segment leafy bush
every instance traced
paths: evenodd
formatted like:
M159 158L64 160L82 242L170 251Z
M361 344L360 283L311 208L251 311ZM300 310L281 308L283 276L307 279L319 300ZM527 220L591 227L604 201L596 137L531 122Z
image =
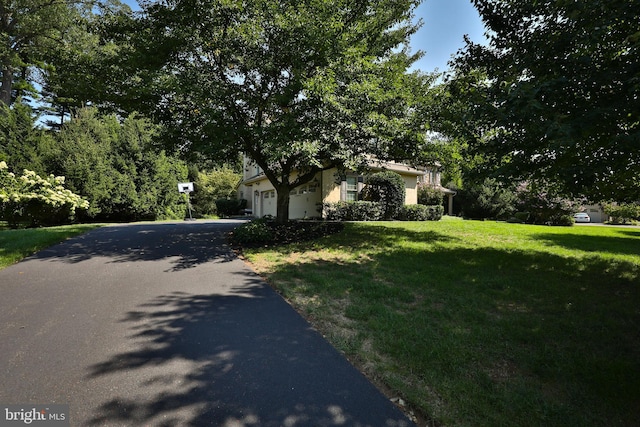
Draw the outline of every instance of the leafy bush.
M46 178L42 178L33 171L25 170L22 176L18 178L12 173L8 171L8 167L5 162L0 162L0 218L8 222L10 227L16 227L23 225L31 227L58 225L71 222L75 219L77 211L89 209L89 203L80 196L63 187L65 177L56 177L52 175Z
M381 204L383 208L383 219L389 220L393 219L397 216L400 209L404 204L406 196L405 182L399 174L389 171L383 171L374 174L368 177L367 181L362 193L363 200L373 202L377 202Z
M516 221L515 222L523 223L527 223L528 222L531 215L529 212L516 212L514 215L514 217Z
M406 205L401 208L398 217L398 219L405 221L437 221L441 219L444 213L444 207L441 205L433 205L429 206L418 204L414 205Z
M559 196L550 186L543 183L536 183L534 184L524 184L518 189L517 194L519 201L519 210L528 213L527 223L565 226L572 225L574 222L572 215L579 210L580 205L583 201L572 200Z
M418 204L423 205L429 206L436 205L440 205L443 203L444 193L442 190L431 185L419 184L417 190Z
M227 217L239 214L241 210L245 209L247 205L247 199L229 199L223 198L221 199L217 199L215 202L218 215L223 217Z
M463 213L464 218L481 219L499 219L508 218L515 210L516 200L516 196L514 192L498 183L496 180L487 178L480 184L472 185L459 192L459 197L462 199Z
M341 202L329 203L323 203L323 210L325 219L332 221L375 221L383 219L384 209L381 203L366 201L339 201Z
M611 218L609 222L616 224L635 224L640 218L640 205L634 204L605 204L604 209L605 213Z
M234 241L238 244L257 244L269 242L274 236L272 229L268 224L266 219L257 219L241 225L234 230L233 235Z
M213 215L218 214L217 207L217 200L222 199L229 199L235 196L236 187L242 176L234 171L230 168L225 166L221 168L206 172L196 171L194 181L195 191L191 196L191 201L195 212L199 215Z
M548 225L561 226L570 226L574 225L575 221L572 215L564 214L557 214L550 217L548 222L547 223Z

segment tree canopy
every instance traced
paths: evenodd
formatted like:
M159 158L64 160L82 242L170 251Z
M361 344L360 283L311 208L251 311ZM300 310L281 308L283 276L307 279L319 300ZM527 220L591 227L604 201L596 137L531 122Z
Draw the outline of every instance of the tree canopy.
M507 181L551 178L556 182L560 191L567 195L585 195L593 200L614 199L619 201L640 199L640 13L640 0L608 0L584 2L572 0L472 0L488 29L489 45L482 45L468 41L452 63L454 72L448 83L452 105L457 110L458 126L450 130L467 141L470 154L482 156L475 172Z
M10 106L20 97L25 101L37 101L38 107L50 113L54 111L63 118L70 112L70 107L79 107L88 102L96 102L102 99L113 74L108 61L118 49L112 44L101 44L98 35L99 23L116 20L117 16L131 14L130 8L116 0L15 0L0 2L0 103Z
M417 56L408 50L407 41L417 28L410 22L418 0L259 0L248 2L237 0L173 0L168 2L146 3L127 42L131 47L131 71L140 70L129 79L128 94L149 107L149 113L173 130L171 139L186 152L204 153L212 158L231 159L242 151L260 167L278 192L278 221L288 220L289 190L311 180L321 169L335 166L354 169L364 165L367 154L383 158L406 158L424 138L425 123L420 118L420 103L433 77L406 72Z

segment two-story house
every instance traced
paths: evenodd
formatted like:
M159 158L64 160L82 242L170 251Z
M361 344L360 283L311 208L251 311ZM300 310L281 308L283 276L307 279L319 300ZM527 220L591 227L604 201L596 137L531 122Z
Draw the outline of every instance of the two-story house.
M337 169L333 168L318 173L312 181L294 189L290 193L289 218L294 219L321 217L319 207L324 203L358 200L359 195L365 184L365 176L357 173L349 173L345 176L339 177ZM247 200L247 207L254 216L276 215L276 191L259 167L249 159L245 157L243 167L243 179L239 185L238 192L239 197ZM370 167L372 171L389 170L397 173L404 179L406 192L405 204L417 204L419 183L433 186L443 191L449 198L448 214L452 213L452 200L455 192L441 186L440 173L436 167L417 168L400 163L371 161Z

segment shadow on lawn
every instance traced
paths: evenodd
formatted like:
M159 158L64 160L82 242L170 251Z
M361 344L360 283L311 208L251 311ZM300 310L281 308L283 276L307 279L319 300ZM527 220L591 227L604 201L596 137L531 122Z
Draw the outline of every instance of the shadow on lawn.
M600 252L616 254L640 255L640 232L623 230L619 232L621 237L574 234L558 234L546 233L533 235L533 238L549 245L554 245L564 247L570 249L591 252Z
M427 396L439 396L421 409L445 424L494 425L627 425L640 417L640 343L640 265L631 262L594 257L586 259L564 257L546 252L438 246L435 250L416 250L388 244L405 238L426 239L437 244L448 239L435 233L402 233L394 237L395 231L371 230L356 236L356 245L368 255L338 264L312 261L281 265L273 274L273 281L302 290L313 312L318 313L317 301L327 301L329 312L334 301L342 301L345 316L355 323L353 335L367 336L367 342L404 369L409 378L419 377L416 384L427 384L429 388L421 391L406 389L403 393L422 396L415 405L425 404ZM623 247L618 240L577 238L557 241L578 247L594 241L620 253L640 253L635 241ZM377 238L368 241L370 249L359 239L368 232ZM299 287L304 277L319 278L310 280ZM448 414L436 413L444 409Z
M391 247L404 241L427 243L448 242L458 240L456 238L449 236L430 230L411 230L401 225L396 226L390 225L386 222L378 223L374 222L362 227L360 223L353 224L345 223L348 233L340 233L332 235L325 239L321 240L319 244L322 248L337 249L341 249L347 247L356 250L369 248L373 246L382 248ZM276 250L285 253L295 250L295 246L281 246L274 249Z
M636 237L640 238L640 231L630 230L619 230L619 233L634 237Z
M50 259L70 263L78 263L96 257L106 257L112 259L108 262L118 263L170 259L173 267L167 271L179 271L212 261L230 261L234 256L226 241L227 233L241 223L240 221L220 221L216 222L152 223L110 226L100 228L37 253L35 257L41 259Z
M123 387L120 396L111 396L95 410L89 425L136 425L173 426L177 425L254 426L296 426L379 425L384 422L375 406L386 405L382 396L368 394L354 395L354 379L351 366L312 329L295 314L279 296L251 274L247 276L248 285L224 295L199 295L177 292L158 297L144 304L120 321L130 325L129 350L114 354L103 362L89 368L87 380L130 378L142 378L147 380L135 386ZM387 419L385 426L409 426L398 410L398 419ZM350 413L346 406L362 411L357 414Z

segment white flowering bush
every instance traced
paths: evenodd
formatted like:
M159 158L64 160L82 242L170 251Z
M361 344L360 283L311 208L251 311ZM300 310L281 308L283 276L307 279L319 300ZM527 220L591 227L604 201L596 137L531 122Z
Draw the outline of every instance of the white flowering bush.
M18 177L10 172L5 162L0 162L0 219L7 221L11 227L17 227L21 225L31 227L55 225L72 222L78 210L86 210L90 206L88 201L64 187L64 177L57 177L53 175L43 178L34 172L25 169L22 176Z

